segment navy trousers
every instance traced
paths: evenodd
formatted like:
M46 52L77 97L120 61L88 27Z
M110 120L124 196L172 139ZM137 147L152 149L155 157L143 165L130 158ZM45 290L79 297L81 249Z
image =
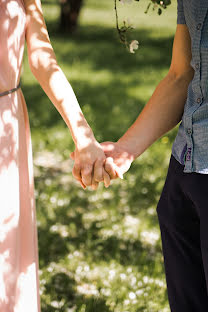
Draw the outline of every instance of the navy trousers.
M208 312L208 175L197 173L184 173L182 165L171 155L166 180L156 210L160 228L164 265L167 287L168 296L170 308L172 312Z

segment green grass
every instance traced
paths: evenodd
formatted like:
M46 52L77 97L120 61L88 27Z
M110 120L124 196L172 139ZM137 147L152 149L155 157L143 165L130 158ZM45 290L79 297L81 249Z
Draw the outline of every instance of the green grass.
M60 116L30 72L25 54L22 82L29 113L33 145L37 213L38 225L41 295L42 312L103 312L107 311L122 312L164 312L169 311L159 228L155 209L163 186L172 145L177 128L170 132L151 146L140 158L135 161L123 181L119 180L113 181L110 188L106 189L101 185L97 191L83 190L74 180L71 173L72 165L69 155L74 147L69 131ZM112 0L99 1L87 0L81 15L79 31L73 36L64 35L57 32L59 8L55 1L43 3L44 12L51 40L59 63L73 87L83 111L96 136L99 141L117 140L136 118L152 94L159 81L166 75L170 64L173 39L176 26L176 2L159 16L154 11L144 15L147 3L143 1L120 9L120 18L131 16L136 27L131 39L137 39L140 43L139 50L133 55L128 53L118 41L117 37Z

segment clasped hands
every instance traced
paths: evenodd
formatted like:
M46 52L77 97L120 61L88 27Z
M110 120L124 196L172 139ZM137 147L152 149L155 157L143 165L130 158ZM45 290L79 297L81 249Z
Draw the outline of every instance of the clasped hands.
M85 144L85 146L78 146L77 144L75 151L70 154L70 158L74 160L74 164L73 168L72 173L75 178L81 185L85 189L90 185L94 191L98 188L100 182L104 182L105 187L109 187L111 180L119 178L123 179L123 174L129 169L134 158L127 150L123 145L118 142L104 142L100 144L96 141L91 141Z

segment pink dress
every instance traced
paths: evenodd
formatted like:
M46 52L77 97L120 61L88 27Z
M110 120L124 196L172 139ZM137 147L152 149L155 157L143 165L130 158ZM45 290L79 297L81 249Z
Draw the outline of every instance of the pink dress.
M34 191L33 168L32 152L30 128L26 104L21 89L7 96L0 97L0 312L40 312L39 280L38 277L38 247ZM25 41L26 19L26 14L22 0L0 0L0 93L13 88L17 86L20 78L21 68Z

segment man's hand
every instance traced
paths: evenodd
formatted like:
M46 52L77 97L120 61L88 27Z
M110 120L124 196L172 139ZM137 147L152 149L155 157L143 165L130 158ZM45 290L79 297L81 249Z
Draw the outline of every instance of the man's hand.
M121 176L120 176L122 179L122 175L128 171L134 158L134 156L127 151L119 142L102 142L101 145L105 154L107 158L105 164L105 169L111 178L112 179L119 178L118 174L115 174L115 171L112 171L112 163L113 163L120 169L119 171Z

